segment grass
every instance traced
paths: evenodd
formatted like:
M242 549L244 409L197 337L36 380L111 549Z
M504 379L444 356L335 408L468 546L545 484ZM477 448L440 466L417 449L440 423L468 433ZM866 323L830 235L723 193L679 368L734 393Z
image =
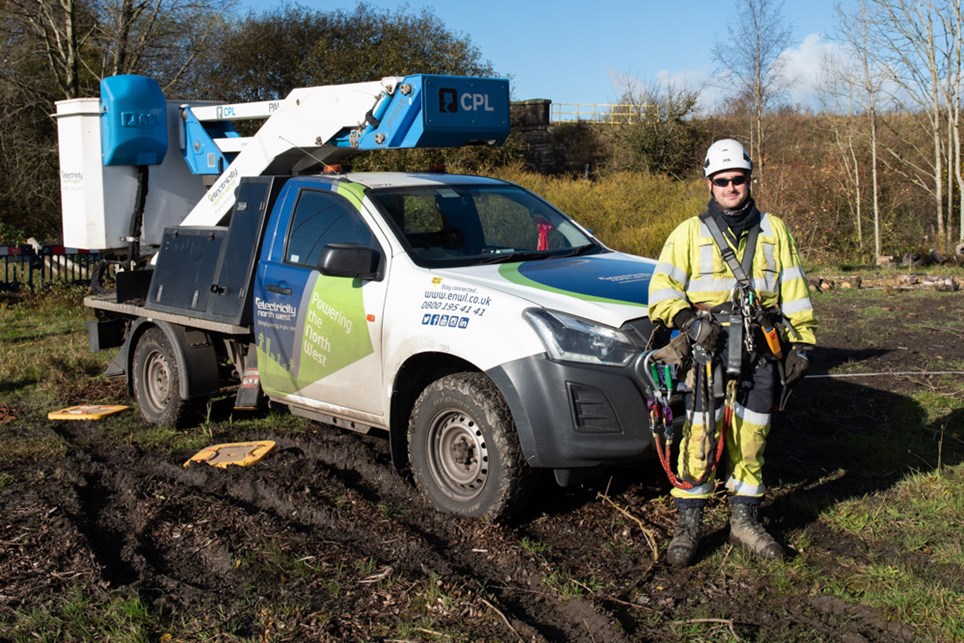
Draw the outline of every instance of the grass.
M80 586L74 585L50 603L17 612L10 636L13 641L37 641L36 633L44 632L44 640L104 640L123 641L133 643L157 640L159 625L157 618L138 596L119 591L115 592L106 592L94 586Z
M938 472L920 473L906 478L885 492L839 503L823 516L823 520L834 527L871 543L891 543L902 552L924 552L937 563L964 566L964 546L960 537L960 526L964 524L964 468L957 466Z
M959 419L964 411L964 379L954 375L905 380L907 393L893 396L887 408L873 409L876 441L869 451L859 427L843 426L832 437L813 435L811 448L866 455L857 467L826 471L812 482L813 486L845 485L857 478L885 477L889 482L870 493L832 501L784 488L789 503L815 518L843 544L833 558L813 542L810 530L797 529L785 534L796 554L786 563L762 563L724 545L699 564L719 575L720 587L762 587L791 605L806 604L820 596L833 596L854 607L868 607L889 622L913 627L918 640L964 640L964 594L960 582L964 556L960 527L964 522L964 430ZM46 411L80 400L104 403L129 403L122 388L110 385L100 374L111 355L91 355L87 349L80 292L49 292L25 304L0 304L0 397L18 417L43 428ZM128 588L109 592L95 582L78 582L58 595L6 614L2 634L14 640L33 640L38 632L49 640L179 640L196 635L205 641L242 628L239 614L162 617ZM369 587L399 605L397 619L373 628L387 637L465 640L488 612L466 624L458 616L480 606L476 594L438 577L393 574ZM104 423L104 438L166 453L192 452L216 439L268 430L288 434L316 430L284 411L252 419L214 410L201 427L187 431L145 427L134 410ZM376 572L376 561L366 558L358 567L347 559L344 567L322 569L308 558L269 547L241 563L264 575L314 584L336 602L350 600L360 591L358 580ZM848 319L822 320L829 324L854 324L876 329L892 315L891 302L898 302L903 313L959 304L945 296L915 291L868 301L866 293L839 290L816 298L833 297L850 306ZM520 535L519 546L543 564L542 591L564 600L578 598L594 601L602 589L596 581L575 575L569 566L552 563L557 554L545 540ZM701 606L660 619L653 611L637 615L655 628L663 626L683 640L724 640L732 637L727 626L716 621L737 617ZM62 458L68 446L54 431L33 427L20 433L17 440L0 442L0 464ZM302 606L279 599L250 605L263 631L278 634L283 624L305 619ZM924 318L906 318L926 338L948 341L964 333L964 321L951 315L947 327L934 332ZM0 491L6 494L29 482L0 472ZM618 559L638 554L603 541L597 545ZM837 365L833 373L860 372L862 364ZM964 365L943 359L934 370L961 369ZM323 622L327 617L320 612L310 617Z

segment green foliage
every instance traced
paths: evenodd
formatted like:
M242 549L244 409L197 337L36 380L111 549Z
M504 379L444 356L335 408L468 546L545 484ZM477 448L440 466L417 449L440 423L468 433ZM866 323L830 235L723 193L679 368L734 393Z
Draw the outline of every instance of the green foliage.
M7 245L17 245L25 243L29 236L23 229L6 223L0 219L0 243ZM0 212L2 212L3 208L0 208Z
M236 101L251 101L284 98L293 88L371 81L384 77L420 73L492 75L492 69L467 37L451 32L429 9L415 15L406 9L378 10L362 2L353 10L322 12L295 5L285 5L275 10L248 14L218 41L218 66L210 72L204 83L208 97Z
M699 96L698 91L669 87L654 86L647 89L637 96L630 92L620 102L632 104L635 117L632 122L613 129L611 135L613 152L609 165L616 170L644 171L655 174L665 174L681 179L699 174L705 146L704 141L705 135L703 123L693 118Z

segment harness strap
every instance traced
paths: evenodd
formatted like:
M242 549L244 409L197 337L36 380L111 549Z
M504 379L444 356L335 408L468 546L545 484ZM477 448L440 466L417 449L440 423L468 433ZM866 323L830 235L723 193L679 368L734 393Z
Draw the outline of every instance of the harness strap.
M735 252L726 240L716 220L709 211L705 211L699 217L707 227L721 253L722 257L741 286L745 289L752 289L752 285L748 275L751 271L755 248L760 230L759 222L748 230L746 244L742 261L738 261Z

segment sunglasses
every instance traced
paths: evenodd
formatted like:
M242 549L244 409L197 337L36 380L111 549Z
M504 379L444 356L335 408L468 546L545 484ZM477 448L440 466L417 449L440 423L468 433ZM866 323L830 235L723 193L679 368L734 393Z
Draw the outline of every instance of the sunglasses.
M717 187L727 187L731 182L735 186L741 186L748 182L748 177L744 175L740 175L732 178L720 178L712 179L712 183Z

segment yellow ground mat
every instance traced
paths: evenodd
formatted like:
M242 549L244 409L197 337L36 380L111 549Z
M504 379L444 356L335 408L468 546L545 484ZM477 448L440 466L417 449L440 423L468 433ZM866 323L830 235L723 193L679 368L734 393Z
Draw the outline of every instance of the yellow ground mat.
M48 419L53 420L99 420L110 415L126 410L129 406L119 405L77 405L57 411L48 412Z
M230 465L246 466L258 462L277 446L273 440L248 442L230 443L209 446L203 449L186 461L183 466L186 468L195 463L203 463L220 468L224 468Z

